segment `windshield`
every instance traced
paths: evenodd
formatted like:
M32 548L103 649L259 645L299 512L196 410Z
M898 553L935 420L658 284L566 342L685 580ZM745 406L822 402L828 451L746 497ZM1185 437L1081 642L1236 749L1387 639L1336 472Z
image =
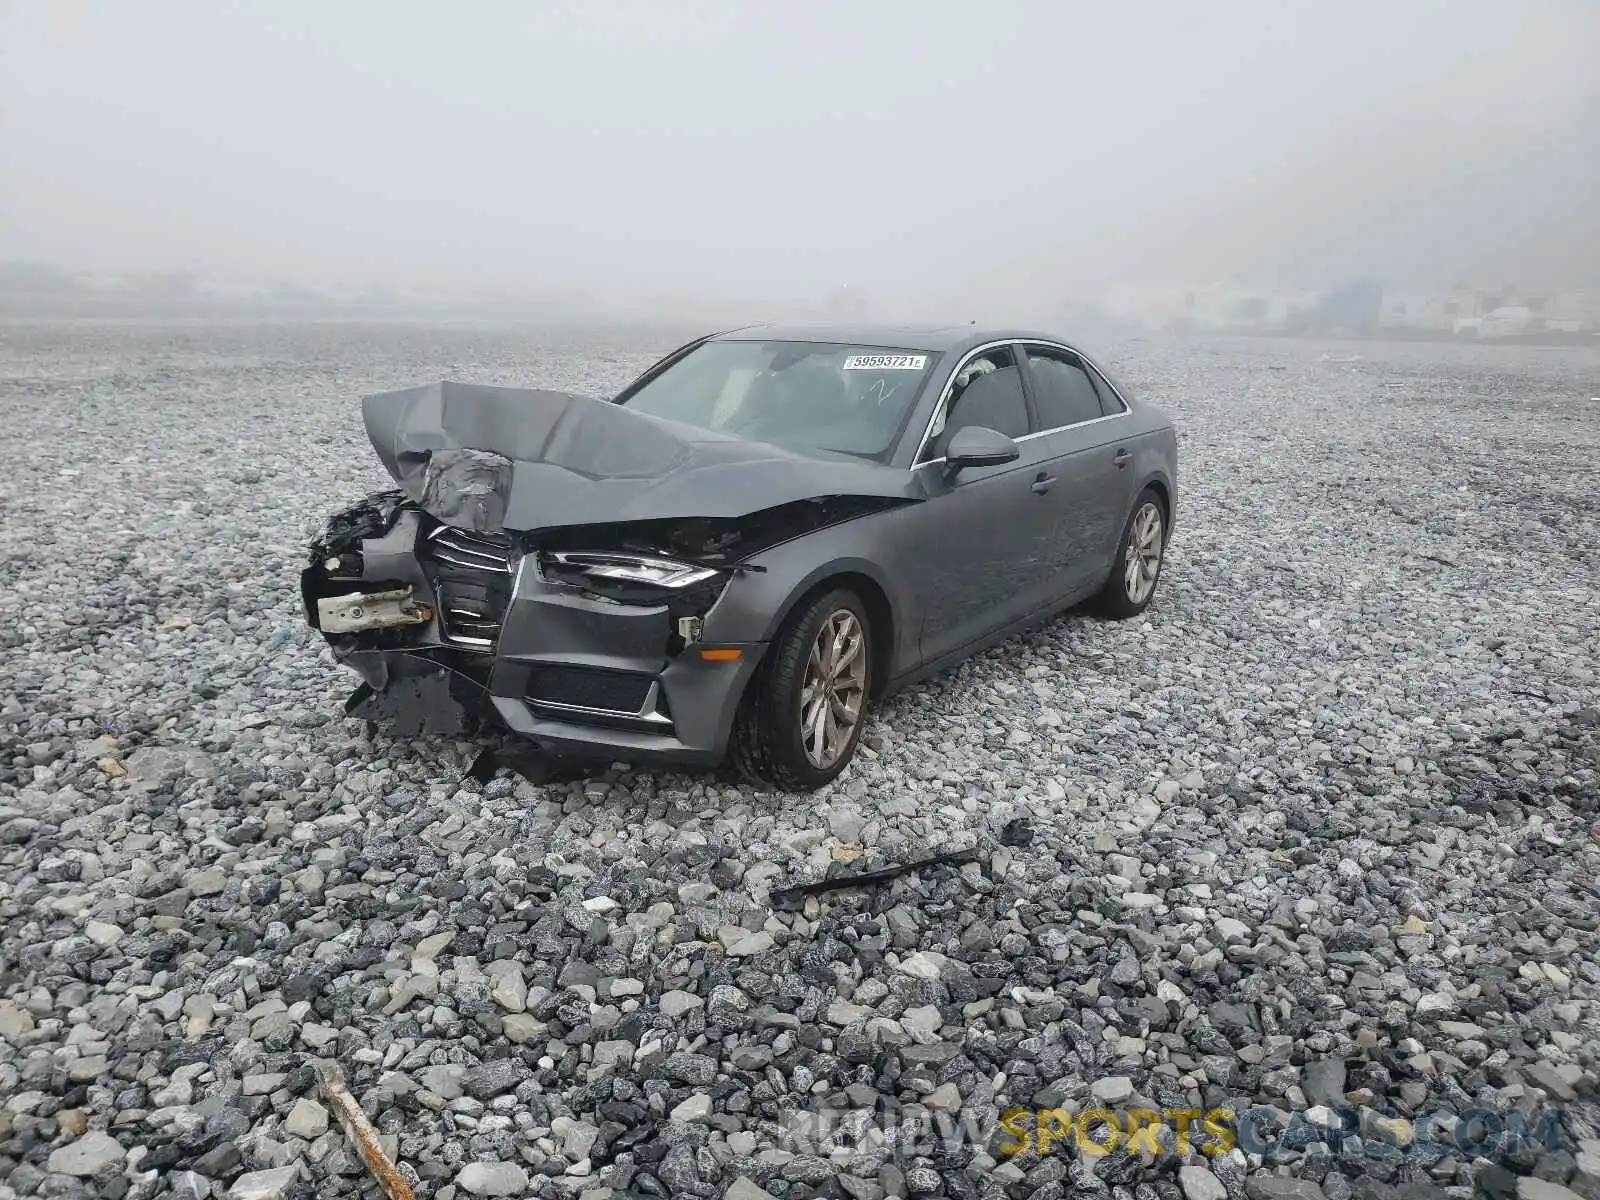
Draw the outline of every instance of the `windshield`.
M624 400L630 409L716 432L768 443L808 456L862 458L883 462L890 456L913 403L937 355L923 351L815 342L777 341L712 341L699 346Z

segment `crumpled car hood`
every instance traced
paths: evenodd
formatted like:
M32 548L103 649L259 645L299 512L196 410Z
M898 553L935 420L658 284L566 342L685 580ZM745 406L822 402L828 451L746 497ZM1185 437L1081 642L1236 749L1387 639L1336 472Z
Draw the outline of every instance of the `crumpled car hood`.
M811 459L777 448L648 416L599 399L541 390L442 382L363 398L367 434L385 467L413 502L442 522L467 530L528 530L603 522L692 517L731 518L792 502L830 496L861 496L914 501L923 498L913 473L870 463Z

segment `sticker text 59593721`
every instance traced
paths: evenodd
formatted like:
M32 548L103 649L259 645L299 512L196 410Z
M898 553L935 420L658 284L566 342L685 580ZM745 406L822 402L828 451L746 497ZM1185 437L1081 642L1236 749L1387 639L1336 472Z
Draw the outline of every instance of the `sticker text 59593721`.
M927 355L880 354L878 355L853 355L846 358L843 364L844 370L922 370L927 360Z

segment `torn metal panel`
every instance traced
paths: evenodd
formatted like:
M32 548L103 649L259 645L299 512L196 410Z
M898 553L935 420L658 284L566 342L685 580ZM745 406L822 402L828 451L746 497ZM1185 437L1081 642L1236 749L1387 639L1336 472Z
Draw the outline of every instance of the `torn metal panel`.
M337 596L318 597L317 602L318 627L327 634L350 633L425 624L433 618L432 609L416 600L411 587L369 593L355 592Z
M447 524L460 529L484 532L499 530L504 524L507 498L510 494L513 464L505 455L469 448L432 450L423 464L423 478L419 503L426 511Z
M772 446L671 422L601 400L548 391L442 382L422 387L368 396L362 401L366 427L377 454L408 497L438 519L459 528L482 530L496 527L482 523L498 515L506 529L527 530L594 524L597 513L612 521L738 518L776 506L827 496L872 497L908 503L925 498L915 474L865 462L816 460ZM486 488L499 489L504 507L497 515ZM510 470L497 474L496 455L508 461ZM489 452L489 458L461 456L462 451ZM442 455L446 466L431 471L430 464Z
M300 574L301 595L308 623L328 634L321 622L322 602L327 599L386 592L407 584L423 583L410 552L414 539L414 512L410 529L402 519L410 503L403 492L392 490L369 495L359 502L330 516L321 534L309 544L307 565Z

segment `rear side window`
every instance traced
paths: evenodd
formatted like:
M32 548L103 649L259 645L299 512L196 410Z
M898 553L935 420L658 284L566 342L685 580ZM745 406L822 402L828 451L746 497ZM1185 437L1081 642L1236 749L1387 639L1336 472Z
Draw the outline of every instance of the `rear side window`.
M931 437L921 457L923 461L942 457L952 436L962 428L977 426L990 428L1013 438L1024 437L1029 431L1028 416L1019 367L1011 347L997 347L974 357L963 365L942 399L931 428Z
M1076 355L1049 347L1031 346L1026 349L1040 430L1051 430L1098 418L1106 414L1099 395L1083 363Z

